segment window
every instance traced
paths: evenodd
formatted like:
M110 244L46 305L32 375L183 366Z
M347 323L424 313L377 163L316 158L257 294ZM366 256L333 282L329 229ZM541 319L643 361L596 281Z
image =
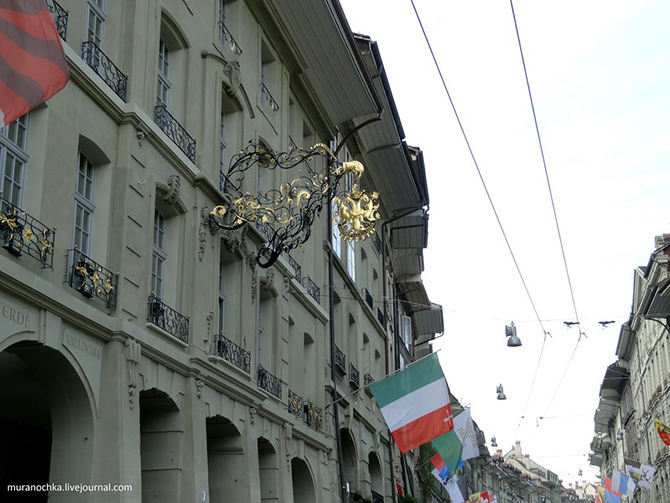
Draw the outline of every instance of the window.
M79 152L79 157L78 170L75 189L74 222L74 226L73 246L84 254L90 256L91 238L92 223L94 210L93 201L94 173L94 165L84 153Z
M22 206L23 185L25 173L25 165L27 161L28 115L25 115L4 127L0 128L0 174L2 178L2 197L7 200L12 204L18 206Z
M354 282L356 278L356 263L355 242L353 241L347 241L347 268L349 275Z
M169 103L169 96L171 85L170 76L171 54L170 49L162 36L159 42L159 57L158 68L157 105L164 104L167 106Z
M401 333L403 341L408 351L409 351L411 347L412 337L412 328L411 317L402 315L401 320L402 325L401 328Z
M104 0L88 0L87 5L87 28L86 32L87 36L87 41L93 41L98 47L102 47L105 17L104 10Z
M220 118L220 133L219 137L220 143L220 173L226 173L226 154L225 156L226 148L226 133L225 129L226 115L223 103L221 107ZM224 187L221 187L221 191L223 192Z
M162 298L164 294L165 262L167 258L166 249L166 239L167 221L165 216L157 209L155 211L154 226L153 249L152 272L152 292L157 298Z
M225 304L225 265L222 261L220 264L218 286L218 321L219 333L224 333Z

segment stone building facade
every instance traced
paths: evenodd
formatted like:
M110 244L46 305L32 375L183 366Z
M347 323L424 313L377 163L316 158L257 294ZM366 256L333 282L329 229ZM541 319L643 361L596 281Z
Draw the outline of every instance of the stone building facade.
M670 459L669 448L660 439L654 424L656 418L666 424L670 421L670 346L669 333L670 303L669 276L670 235L662 235L655 238L655 247L647 264L636 269L634 277L632 310L629 319L621 327L616 352L617 360L606 369L601 387L599 405L594 417L595 433L591 446L591 464L600 468L602 478L611 476L612 470L625 471L625 458L656 467L651 491L638 486L632 499L636 502L670 503Z
M34 501L272 502L329 503L361 496L376 502L395 502L398 486L411 493L417 485L414 455L400 457L365 386L430 350L429 341L443 330L441 307L429 301L421 279L427 236L429 198L421 149L407 145L376 43L351 33L338 0L151 0L48 0L64 44L71 80L61 93L1 131L2 196L0 268L0 500L7 496L8 485L49 485ZM235 154L250 144L281 152L318 143L329 145L341 161L356 159L366 167L361 185L380 192L381 217L374 235L366 241L346 242L329 220L326 206L313 222L310 239L266 269L257 263L258 250L267 242L268 228L252 224L224 233L211 224L210 210L222 201L227 188L224 174ZM261 194L291 179L291 171L258 169L242 181L244 191ZM89 492L58 490L78 484L100 486Z

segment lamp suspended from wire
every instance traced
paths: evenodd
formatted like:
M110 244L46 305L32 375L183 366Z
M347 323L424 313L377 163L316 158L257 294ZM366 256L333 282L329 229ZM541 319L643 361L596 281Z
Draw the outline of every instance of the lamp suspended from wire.
M516 332L516 327L513 321L510 324L505 326L505 335L509 338L507 341L507 347L518 347L522 345L522 344Z
M498 446L495 435L491 439L491 446L494 447L498 447Z
M357 161L340 162L332 151L324 144L317 144L307 149L295 147L288 152L276 152L251 142L246 148L232 158L228 171L222 175L222 190L225 200L210 212L210 220L222 230L236 230L252 222L263 228L267 241L259 250L256 259L257 264L264 268L270 267L282 252L287 252L306 242L310 235L315 218L326 204L335 203L333 224L338 226L342 239L353 241L366 239L375 233L375 223L380 217L378 211L379 205L377 192L369 193L359 188L359 181L364 171L363 165ZM296 178L257 195L242 191L241 187L246 174L252 168L259 170L259 174L264 170L287 170L296 169ZM324 167L319 169L315 160L323 157ZM338 187L344 178L343 188Z
M497 395L497 399L500 400L506 400L507 398L505 394L504 393L502 384L499 384L496 389Z

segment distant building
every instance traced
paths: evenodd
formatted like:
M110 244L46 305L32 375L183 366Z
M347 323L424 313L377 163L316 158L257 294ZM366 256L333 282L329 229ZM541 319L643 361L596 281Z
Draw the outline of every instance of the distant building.
M638 486L632 501L639 502L670 503L670 455L667 447L660 439L654 425L656 419L668 424L670 420L670 339L668 322L670 317L670 279L669 275L670 235L656 236L655 247L647 264L635 270L633 290L633 302L629 320L622 325L616 350L617 360L607 367L601 387L599 404L594 417L595 433L591 446L591 464L600 468L601 479L611 476L612 470L625 471L625 458L656 467L651 491Z

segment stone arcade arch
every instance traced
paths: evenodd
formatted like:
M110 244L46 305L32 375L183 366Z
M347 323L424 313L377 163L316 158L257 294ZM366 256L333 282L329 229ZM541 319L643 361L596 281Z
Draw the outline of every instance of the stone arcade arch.
M278 456L274 447L270 441L263 437L259 437L257 443L260 484L260 494L262 503L270 503L279 501L279 471Z
M163 391L154 388L140 392L141 472L142 494L142 501L158 501L162 503L179 502L181 475L183 467L181 456L181 446L183 434L183 429L180 422L180 412L176 403Z
M292 484L293 490L293 503L314 503L316 499L314 484L312 476L308 465L303 459L295 457L291 461Z
M91 468L93 456L93 413L91 404L90 391L78 371L61 352L36 342L22 342L13 345L0 353L0 471L0 501L8 500L7 484L44 484L61 485L78 483L91 484ZM87 500L90 495L71 492L41 491L30 493L30 497L21 501L75 502Z
M374 452L370 452L368 456L368 462L370 482L370 486L372 494L372 502L383 501L383 480L382 471L378 455Z
M209 502L214 503L222 503L230 501L231 495L242 495L249 494L249 487L248 464L244 463L243 439L240 432L229 419L221 416L214 416L206 419L207 452L209 489Z
M348 428L343 428L340 430L341 434L342 450L343 468L345 480L344 482L349 485L349 490L351 494L360 489L359 485L358 470L358 465L356 448L356 444L353 436Z

